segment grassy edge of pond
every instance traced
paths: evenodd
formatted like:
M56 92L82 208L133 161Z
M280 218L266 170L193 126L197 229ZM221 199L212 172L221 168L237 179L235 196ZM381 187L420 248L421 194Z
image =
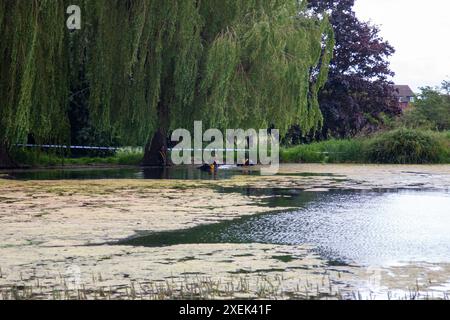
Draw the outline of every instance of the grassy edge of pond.
M331 140L287 148L281 150L281 161L285 163L331 163L335 164L344 163L358 163L362 164L366 163L377 164L450 164L450 131L444 132L439 132L424 130L402 129L404 128L378 134L371 137L336 140Z
M143 158L143 153L138 151L118 151L114 156L100 157L81 157L77 158L67 157L63 157L54 153L27 150L23 149L19 149L14 152L15 161L22 166L35 168L42 167L57 167L96 166L139 166Z
M450 164L450 131L441 132L400 128L395 130L377 134L370 137L347 139L335 139L296 146L282 148L280 152L280 161L284 163L323 163L338 164L342 163L377 164ZM63 157L55 153L51 153L19 149L14 152L15 161L25 167L65 167L88 166L139 166L143 158L143 152L135 150L131 151L119 151L115 155L103 157Z

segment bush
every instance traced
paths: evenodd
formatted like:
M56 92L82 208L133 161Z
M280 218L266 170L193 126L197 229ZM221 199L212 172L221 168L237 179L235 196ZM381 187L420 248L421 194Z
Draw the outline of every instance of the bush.
M374 163L410 164L441 163L447 161L448 155L448 151L442 138L437 134L430 131L422 131L404 128L384 133L376 137L369 143L367 152L368 160Z

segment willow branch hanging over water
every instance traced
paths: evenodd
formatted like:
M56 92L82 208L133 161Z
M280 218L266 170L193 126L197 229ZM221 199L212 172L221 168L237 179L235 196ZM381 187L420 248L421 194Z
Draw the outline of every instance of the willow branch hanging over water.
M210 127L266 128L273 125L284 131L293 124L301 124L305 130L320 127L321 118L316 95L326 80L333 44L333 35L327 19L310 15L303 4L295 0L251 0L245 1L223 0L72 0L70 4L81 6L83 21L81 30L70 31L65 28L65 10L69 3L51 0L15 1L0 0L1 55L0 136L2 144L10 144L25 140L30 132L37 139L44 141L68 138L68 109L70 99L80 91L86 94L86 109L96 130L110 132L120 136L123 144L137 145L145 143L158 128L167 131L177 127L191 128L194 120L202 120Z
M201 85L202 93L205 98L204 105L212 107L215 112L208 113L211 126L229 127L237 124L256 128L266 128L272 125L284 132L293 124L301 124L306 131L320 126L322 119L317 101L317 92L325 83L334 44L332 30L327 19L320 20L305 16L302 12L303 8L294 1L249 1L247 10L237 10L238 14L231 23L224 27L207 49L204 75ZM318 69L318 75L314 80L311 70Z
M28 1L24 0L12 1L1 0L0 5L0 29L2 37L0 45L0 144L8 144L25 141L28 134L33 133L37 139L57 140L65 138L68 132L67 121L68 74L67 40L64 28L65 22L65 5L63 1L41 0Z

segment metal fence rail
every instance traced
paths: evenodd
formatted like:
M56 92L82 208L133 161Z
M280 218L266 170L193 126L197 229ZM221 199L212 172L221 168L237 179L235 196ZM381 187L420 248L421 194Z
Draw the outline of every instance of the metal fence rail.
M19 147L33 148L54 149L63 149L84 150L90 150L111 151L116 151L121 149L122 148L110 147L105 147L85 146L75 146L55 145L44 145L24 144L17 144L14 146Z
M65 149L88 150L97 150L112 151L116 151L129 148L130 147L107 147L85 146L76 146L54 145L46 145L24 144L17 144L14 146L19 147L37 148L52 149ZM185 149L179 148L169 148L168 151L215 151L219 152L232 151L239 152L237 151L245 152L251 151L247 149L197 149L189 148Z
M131 147L107 147L85 146L76 146L54 145L46 145L24 144L15 144L16 147L36 148L51 149L60 149L81 150L85 150L108 151L116 151L129 149ZM192 151L223 152L249 152L252 150L246 149L199 149L189 148L185 149L177 148L170 148L167 150L171 152L182 151ZM318 154L346 154L346 152L312 152Z

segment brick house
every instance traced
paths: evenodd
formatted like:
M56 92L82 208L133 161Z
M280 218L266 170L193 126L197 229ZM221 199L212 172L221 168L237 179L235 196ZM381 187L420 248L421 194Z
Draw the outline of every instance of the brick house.
M414 102L415 93L414 95L414 93L408 85L394 85L398 97L400 106L402 110L404 110L410 107L410 104Z

